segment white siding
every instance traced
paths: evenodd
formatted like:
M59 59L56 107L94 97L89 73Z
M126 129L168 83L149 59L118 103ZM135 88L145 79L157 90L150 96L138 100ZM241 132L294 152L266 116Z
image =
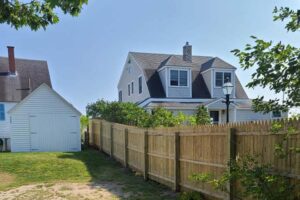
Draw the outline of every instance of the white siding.
M143 72L140 68L135 61L133 57L129 56L131 55L129 54L121 76L119 82L118 87L118 91L122 91L122 101L125 102L131 102L135 103L140 102L150 97L149 91L148 88ZM134 93L129 96L128 95L128 84L131 84L131 82L134 82ZM139 94L138 87L138 79L141 75L142 77L142 92L143 93ZM127 62L130 60L130 63Z
M0 102L0 104L4 104L5 114L5 119L4 121L0 121L0 138L10 138L10 115L7 113L12 107L16 105L16 103L12 102Z
M236 111L236 117L237 121L250 121L263 120L267 120L271 119L271 114L269 113L265 114L261 113L255 113L254 111L250 110L241 110L241 109Z
M59 96L47 86L42 85L26 98L11 111L11 150L14 152L32 151L32 140L36 139L31 135L34 130L31 119L32 117L36 117L40 125L40 129L39 130L44 137L38 137L41 148L37 151L80 151L80 114ZM70 149L70 144L67 142L74 142L74 136L77 143L76 149ZM66 130L70 131L69 138L63 138L66 137ZM71 117L73 117L73 123L69 123ZM64 142L64 144L60 144L60 140ZM71 135L71 130L73 130L73 135ZM73 137L73 140L70 138Z

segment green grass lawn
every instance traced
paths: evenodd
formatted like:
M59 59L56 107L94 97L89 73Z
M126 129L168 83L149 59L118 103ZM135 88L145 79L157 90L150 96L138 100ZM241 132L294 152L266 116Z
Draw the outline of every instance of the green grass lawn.
M141 176L136 176L135 174L124 168L118 163L111 159L107 156L94 150L86 150L86 151L75 153L0 153L0 180L2 175L2 181L0 181L0 191L7 190L19 186L30 184L64 182L113 182L123 185L123 191L134 193L134 196L129 199L174 199L174 194L167 188L151 181L145 182Z

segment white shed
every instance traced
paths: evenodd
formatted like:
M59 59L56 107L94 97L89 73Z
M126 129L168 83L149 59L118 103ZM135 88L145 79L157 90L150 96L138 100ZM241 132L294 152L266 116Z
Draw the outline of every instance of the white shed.
M61 96L46 84L42 84L29 95L19 103L9 110L11 125L11 152L23 152L38 151L42 152L49 151L81 151L80 122L81 113L76 109Z

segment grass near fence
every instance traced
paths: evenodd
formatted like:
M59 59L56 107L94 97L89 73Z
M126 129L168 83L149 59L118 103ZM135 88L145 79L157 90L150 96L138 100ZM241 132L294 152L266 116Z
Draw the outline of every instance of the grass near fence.
M99 183L104 182L115 183L122 186L122 190L131 194L130 198L125 199L173 199L175 198L174 194L170 190L163 186L153 182L144 182L143 178L124 168L119 164L101 153L94 150L86 150L86 151L75 153L0 153L0 191L6 190L23 185L45 183L70 182L75 182L84 183L88 182Z

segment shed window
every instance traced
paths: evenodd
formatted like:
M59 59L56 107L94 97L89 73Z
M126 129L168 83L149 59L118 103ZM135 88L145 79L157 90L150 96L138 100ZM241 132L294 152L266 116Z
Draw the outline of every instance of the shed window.
M230 72L216 72L215 77L215 86L218 87L222 87L224 83L229 82L231 82L232 81L231 74Z
M188 72L185 70L171 70L170 73L170 85L173 86L187 86L188 84Z
M5 109L4 104L0 104L0 121L4 121L5 119Z
M139 94L143 93L142 92L142 76L140 76L138 81L139 85Z

